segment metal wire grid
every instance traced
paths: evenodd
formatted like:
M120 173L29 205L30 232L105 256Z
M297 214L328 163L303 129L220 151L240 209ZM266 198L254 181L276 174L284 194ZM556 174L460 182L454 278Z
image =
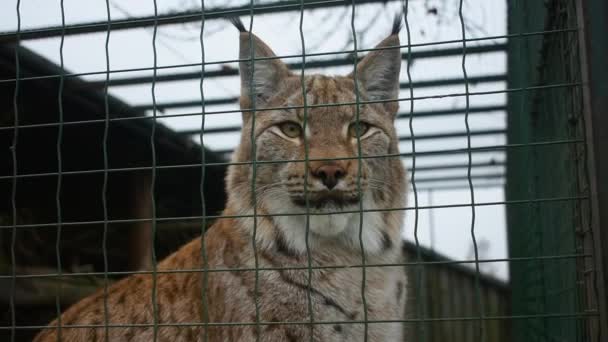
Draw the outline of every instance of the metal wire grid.
M35 326L17 326L14 314L15 305L14 301L15 281L19 278L88 276L92 274L103 275L106 280L105 290L107 295L107 280L109 275L144 274L152 274L154 280L159 273L200 272L206 284L208 272L236 271L233 269L202 269L163 271L156 270L156 259L152 271L124 272L109 272L107 268L106 242L107 224L118 222L133 222L152 221L153 235L156 235L156 224L160 221L201 219L203 230L208 220L227 216L206 215L204 202L202 184L206 167L233 165L233 163L205 163L203 158L202 164L166 166L156 164L154 149L155 142L154 137L159 104L156 103L155 89L158 70L171 67L200 66L202 75L200 83L201 113L178 114L169 116L201 116L200 144L204 147L205 116L211 114L229 113L235 111L222 111L210 112L205 109L206 102L202 86L206 76L205 66L216 62L205 62L202 36L205 22L214 15L240 12L236 11L223 11L207 12L204 8L204 2L201 2L201 13L174 15L169 18L158 16L155 0L155 15L150 19L135 21L128 25L145 24L152 19L154 30L154 67L123 70L109 70L109 51L110 33L119 27L124 28L111 20L108 0L106 3L108 20L102 25L107 32L106 41L106 71L89 73L69 74L63 72L59 75L39 77L21 77L19 69L19 50L16 49L17 72L14 79L0 80L0 82L15 82L14 107L14 126L0 129L12 129L14 133L11 149L13 161L13 174L10 178L13 183L12 193L13 225L0 226L1 229L12 229L12 275L3 277L12 279L11 297L12 323L11 327L0 327L0 329L10 329L13 341L16 329L38 329L43 327ZM362 323L367 327L368 323L391 322L407 322L417 324L445 321L471 321L477 323L477 332L474 340L485 341L484 326L488 320L511 320L537 318L582 318L597 315L595 311L564 313L544 313L529 315L489 316L484 314L484 304L479 293L479 264L486 262L508 261L513 262L524 262L532 260L551 260L588 258L593 256L583 253L565 255L555 255L485 260L479 260L475 236L475 209L480 206L497 205L514 205L571 201L577 202L587 200L587 195L546 198L532 198L521 200L494 202L488 203L475 203L472 170L472 153L500 149L500 150L546 146L570 145L583 143L583 139L570 139L517 144L509 144L478 148L471 147L471 131L468 124L468 118L471 111L468 100L470 96L499 93L525 93L532 91L559 88L576 88L580 86L580 82L539 85L531 85L499 91L470 92L468 88L469 80L465 64L467 52L467 42L499 38L523 39L529 36L541 36L571 32L576 32L577 28L573 28L522 33L515 35L469 39L465 36L462 8L463 0L459 0L459 14L462 31L462 39L454 41L462 44L462 71L465 82L465 92L438 96L414 97L409 62L407 69L409 97L397 99L401 102L409 102L409 113L405 115L409 120L412 149L412 153L395 155L373 156L377 158L412 156L412 172L411 181L414 192L414 207L392 208L386 210L412 211L415 216L414 229L418 251L420 246L418 238L418 211L424 209L454 207L470 207L473 215L470 232L475 246L475 260L464 260L437 262L443 264L474 264L476 273L477 314L469 317L452 317L436 318L424 317L423 308L417 307L418 314L413 318L398 320L371 321L366 318L352 323ZM137 170L152 170L151 192L154 193L156 171L163 168L184 168L182 167L202 168L201 187L202 215L185 217L158 218L154 214L151 218L139 219L115 220L108 219L106 206L107 200L106 195L108 174L112 172L121 172ZM61 209L60 197L62 176L68 173L62 171L61 151L62 127L69 124L85 124L96 121L103 122L105 126L104 135L104 168L100 170L74 171L71 173L104 173L104 219L100 221L78 222L63 222L61 218ZM37 227L58 227L56 248L59 271L55 274L28 275L15 273L14 241L17 229L31 226L17 223L17 181L20 177L58 176L56 200L58 216L57 222L31 225ZM413 125L415 100L427 99L446 96L453 97L462 96L466 97L465 119L467 143L467 148L443 151L416 153L415 142L417 138L414 134ZM416 178L416 157L427 154L447 154L449 153L464 153L468 156L467 171L467 179L471 196L471 203L464 203L434 206L418 206L417 183L422 180ZM105 268L103 273L62 273L61 267L59 242L62 226L74 224L99 224L104 224L104 248ZM107 153L108 126L110 121L152 119L152 134L150 140L153 149L151 167L142 167L112 169L108 167ZM184 20L193 18L201 21L201 63L158 67L156 61L156 31L159 24L167 23L171 20ZM107 100L110 74L116 72L149 70L153 72L151 89L153 102L151 108L153 113L152 117L118 117L110 113ZM105 75L104 90L106 101L105 118L101 120L90 120L79 122L63 122L62 111L62 96L63 80L67 77L90 75L95 74ZM18 132L22 127L58 126L59 130L57 145L58 171L54 173L18 174L17 155ZM20 126L18 101L19 95L19 86L21 81L58 76L61 85L58 100L60 115L59 122L55 123ZM255 325L258 330L261 325L308 324L312 330L315 324L332 324L345 322L317 322L312 315L312 311L309 291L309 308L311 315L310 321L302 322L264 322L260 320L258 307L255 322L209 322L207 316L203 323L158 323L154 288L152 302L155 318L153 324L108 324L107 305L107 296L105 303L104 324L96 326L105 328L107 332L110 327L149 326L154 327L155 337L159 327L168 326L218 326ZM55 34L54 29L21 31L20 1L17 1L16 11L18 23L17 32L0 34L1 39L15 39L18 45L22 38ZM257 292L257 273L261 271L285 269L306 269L309 273L309 283L312 270L322 268L342 268L361 267L364 273L366 267L387 265L375 265L367 264L364 255L360 265L335 265L323 267L312 267L309 260L308 267L300 268L266 268L257 267L253 269L245 268L237 271L256 271L256 294ZM100 29L101 24L81 25L66 28L63 2L61 0L62 18L61 36L62 42L60 50L62 68L63 70L63 40L66 34L87 32L82 30ZM410 44L410 31L408 19L408 9L409 1L405 0L403 4L404 22L408 40L407 44L400 47L407 49L407 58L411 63L412 53L411 49L416 46L444 44L449 42L438 42L427 44ZM312 4L320 4L320 2L302 1L298 3L276 5L266 8L292 8L297 5L300 11L300 29L302 49L305 51L304 35L302 29L303 9ZM355 4L362 2L353 0L351 4L352 8L351 24L354 42L354 54L375 49L357 49L354 14L356 9ZM417 261L395 264L408 267L413 265L418 273L424 272L424 266L430 263L421 261L419 253ZM293 56L282 56L276 58L301 58L301 76L305 75L306 57L319 54L304 54ZM252 3L247 8L250 18L250 33L253 27L254 14L264 12ZM257 161L255 157L252 161L239 164L252 165L255 181L255 171L259 163L280 163L288 161ZM357 94L357 100L351 103L325 104L321 106L356 105L358 122L358 106L372 101L360 101ZM254 215L235 215L230 217L253 217L254 221L265 215L256 213L254 204ZM304 105L278 109L291 109L302 108L306 114L308 109L315 106L304 103ZM425 339L425 329L417 329L419 341ZM362 216L364 212L376 211L362 208L360 203L360 209L354 212ZM422 294L423 288L419 281L415 290L417 294ZM318 159L310 159L306 150L305 158L301 162L307 163ZM253 67L260 58L254 58L252 50L251 60ZM255 140L252 135L253 148L251 153L255 156ZM362 299L365 307L364 282L362 288ZM351 158L357 160L360 168L362 156ZM201 250L202 258L206 261L206 252ZM244 110L256 113L256 107ZM57 301L57 312L61 313L62 309ZM152 197L153 214L155 209L154 195ZM61 323L57 328L61 335ZM92 327L87 324L77 327ZM308 213L307 217L311 215L324 215ZM299 215L288 213L281 215ZM254 241L256 228L254 224ZM205 285L202 291L205 296ZM257 246L252 242L254 250ZM358 186L360 192L360 178ZM360 235L360 243L363 243ZM352 211L341 211L347 213Z

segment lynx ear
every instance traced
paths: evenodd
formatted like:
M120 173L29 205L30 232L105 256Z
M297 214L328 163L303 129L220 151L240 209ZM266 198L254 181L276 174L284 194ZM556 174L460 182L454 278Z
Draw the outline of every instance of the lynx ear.
M399 76L401 64L400 42L398 34L400 28L399 21L399 17L396 17L391 35L378 44L375 48L385 48L395 46L398 48L377 50L373 51L366 56L357 64L356 73L359 89L364 90L370 100L389 100L398 98L399 88ZM399 106L397 102L383 102L384 106L391 114L395 114ZM353 77L352 73L348 76Z
M240 31L240 37L239 58L241 61L239 65L241 82L241 109L252 108L251 100L252 94L256 107L264 107L267 103L268 99L278 90L282 80L291 74L288 68L283 62L278 59L267 59L257 60L257 58L276 57L275 53L260 39L253 34L246 31L244 26L241 21L233 18L232 22ZM252 47L255 60L252 68L251 53Z

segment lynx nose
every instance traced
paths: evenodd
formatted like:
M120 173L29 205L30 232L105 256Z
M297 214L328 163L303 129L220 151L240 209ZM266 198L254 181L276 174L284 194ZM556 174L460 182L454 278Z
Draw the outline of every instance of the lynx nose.
M344 168L338 165L332 164L325 164L320 166L312 171L313 176L319 178L326 187L330 190L336 186L339 180L345 176L346 172Z

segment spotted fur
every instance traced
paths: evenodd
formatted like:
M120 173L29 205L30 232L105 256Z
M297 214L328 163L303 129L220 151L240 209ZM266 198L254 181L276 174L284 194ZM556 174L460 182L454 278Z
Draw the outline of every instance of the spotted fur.
M405 206L406 175L400 160L394 122L397 109L398 79L401 60L399 50L388 48L399 45L398 24L393 32L358 64L356 73L341 77L309 75L303 81L275 56L270 48L236 21L240 34L243 125L241 141L233 156L233 162L241 164L230 166L227 178L228 204L223 214L232 218L218 219L203 237L191 241L159 264L155 283L152 274L133 275L109 287L105 297L103 289L69 308L61 317L61 337L63 341L104 341L108 332L111 341L168 341L263 341L310 341L346 341L362 341L366 331L368 341L403 341L401 324L374 321L403 319L407 282L402 266L373 266L401 262L402 212L386 210ZM313 171L325 165L332 165L344 171L344 175L330 192ZM278 125L288 120L303 126L306 118L306 127L302 136L291 138L284 135ZM349 126L357 120L357 113L360 120L372 127L358 140L349 135ZM59 332L55 319L34 341L56 341ZM208 272L183 272L202 268L201 243L206 247ZM357 90L364 105L355 106ZM253 152L258 163L254 174L252 164ZM359 147L364 158L357 161ZM279 160L293 160L289 162L268 163ZM257 60L251 65L252 54ZM359 267L365 261L367 268Z

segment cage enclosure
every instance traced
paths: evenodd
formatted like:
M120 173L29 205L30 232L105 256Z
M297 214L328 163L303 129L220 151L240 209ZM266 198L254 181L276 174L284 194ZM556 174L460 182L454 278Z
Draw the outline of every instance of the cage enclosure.
M389 32L393 15L399 15L401 68L395 120L399 155L362 156L360 148L353 164L367 159L399 158L407 168L407 205L382 209L399 212L405 217L400 249L403 261L385 265L331 265L325 268L347 269L396 266L406 270L408 287L403 317L387 321L401 324L405 341L602 341L608 336L606 310L606 207L606 159L601 150L608 131L606 95L607 71L603 66L608 44L601 39L608 25L608 6L599 0L503 0L405 1L379 0L328 1L174 1L124 4L109 0L87 3L66 0L38 5L26 0L11 0L0 5L0 180L0 341L29 341L71 305L132 275L159 276L158 263L192 239L204 238L206 229L227 216L226 172L231 165L241 164L254 170L263 159L236 163L231 156L241 138L240 85L237 30L226 19L240 17L250 31L265 39L293 74L302 77L317 74L350 74L365 55L384 51L373 45ZM313 320L307 322L267 321L256 315L251 322L155 321L148 324L156 332L164 327L177 328L250 325L260 327L333 324ZM174 270L175 274L225 272L281 272L275 269L215 270L204 268ZM137 322L109 323L107 317L94 328L137 327ZM360 100L350 103L326 103L327 107L342 105L357 108L383 101ZM372 325L388 323L364 318L339 323ZM64 324L51 329L86 329L90 326ZM359 200L358 215L374 213ZM310 283L304 292L317 296ZM274 216L254 211L253 217ZM304 271L317 271L309 262ZM307 220L313 215L306 202ZM303 112L315 107L302 104Z

